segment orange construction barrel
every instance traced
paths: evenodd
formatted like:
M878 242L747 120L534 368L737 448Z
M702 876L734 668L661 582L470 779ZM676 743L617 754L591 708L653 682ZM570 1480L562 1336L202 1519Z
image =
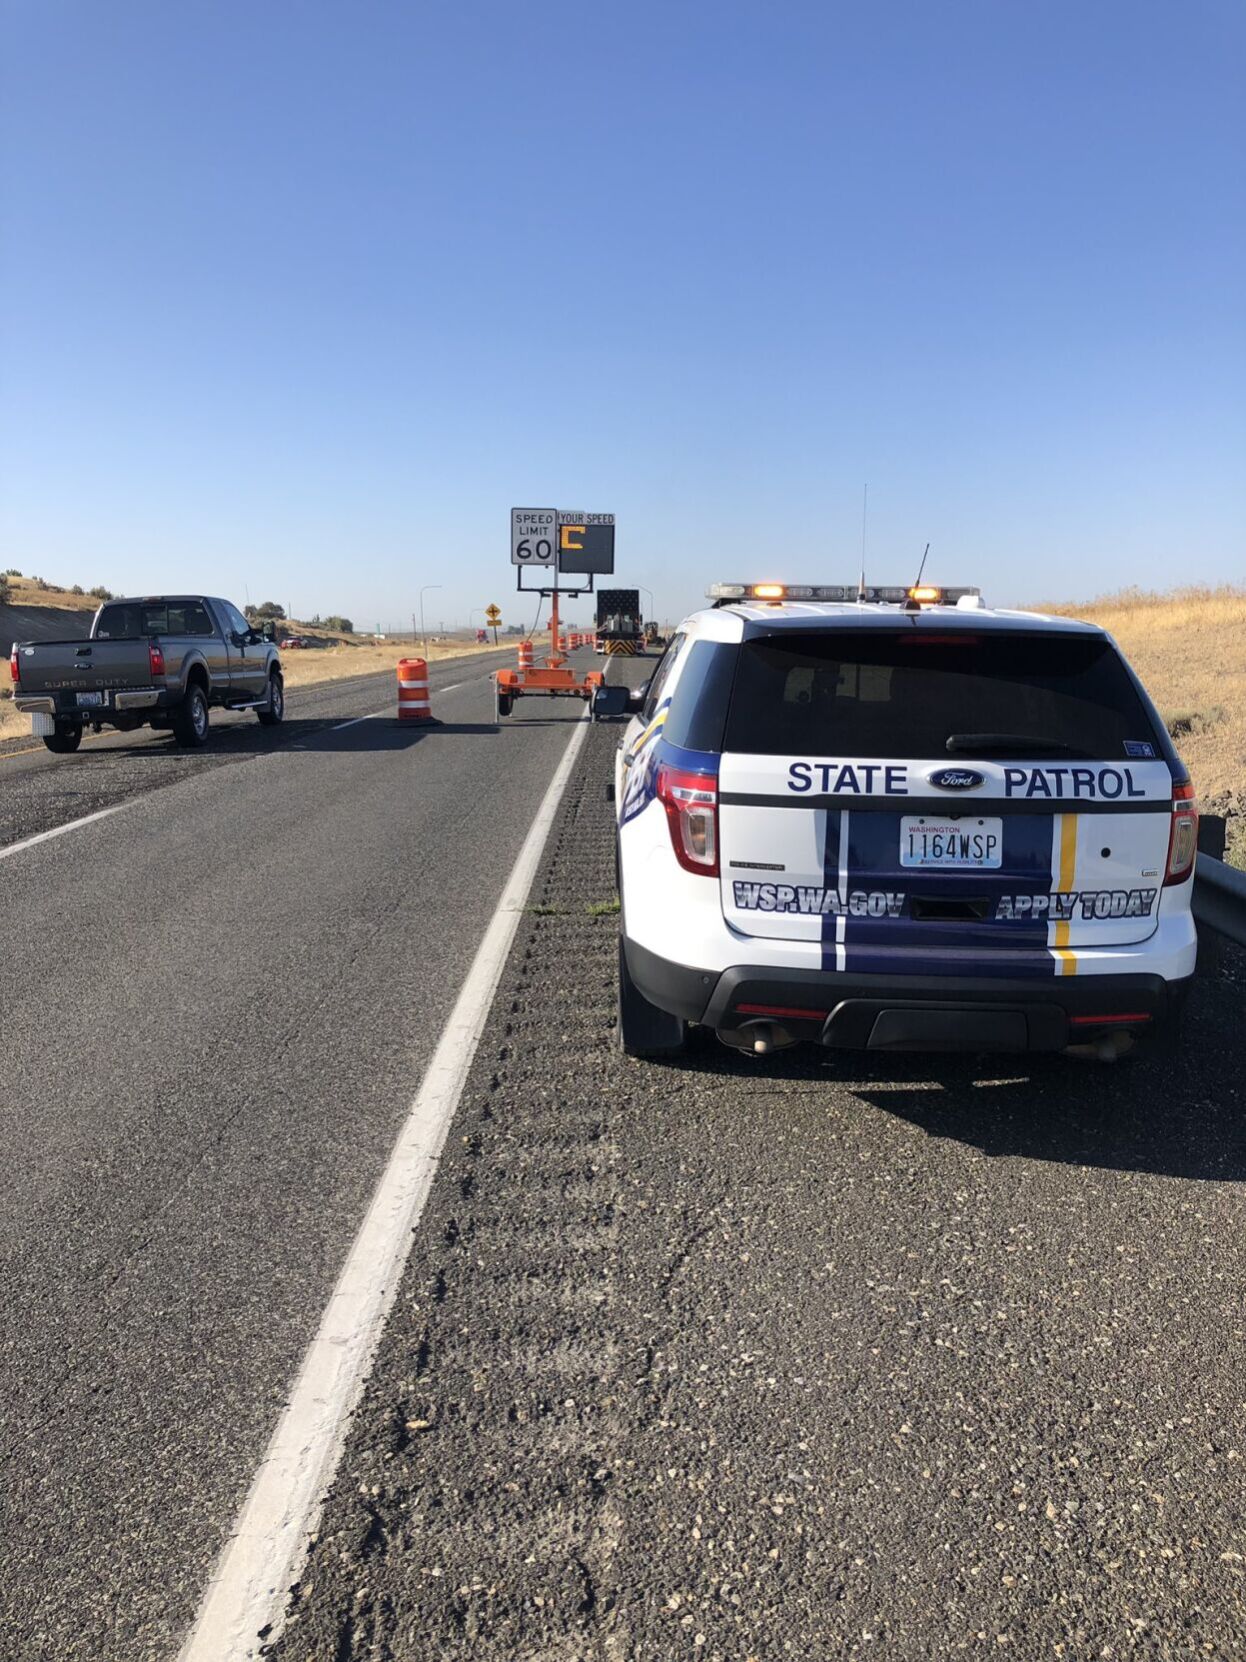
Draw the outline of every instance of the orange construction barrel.
M530 639L520 642L517 649L518 657L518 666L521 673L533 669L534 650Z
M430 707L429 698L427 661L419 658L404 658L397 664L398 696L398 719L402 722L429 722L433 720Z

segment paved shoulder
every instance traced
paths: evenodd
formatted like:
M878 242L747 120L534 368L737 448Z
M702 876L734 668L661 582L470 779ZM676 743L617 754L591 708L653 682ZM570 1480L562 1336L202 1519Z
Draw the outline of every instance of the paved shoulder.
M601 789L617 732L594 731L504 981L315 1545L275 1653L281 1662L422 1655L448 1659L881 1657L907 1659L981 1652L1064 1657L1246 1655L1241 1288L1246 1271L1242 1089L1229 1032L1244 982L1198 988L1187 1056L1098 1071L1034 1057L983 1068L970 1059L806 1055L759 1062L709 1048L676 1067L627 1064L612 1051L615 950L612 818Z

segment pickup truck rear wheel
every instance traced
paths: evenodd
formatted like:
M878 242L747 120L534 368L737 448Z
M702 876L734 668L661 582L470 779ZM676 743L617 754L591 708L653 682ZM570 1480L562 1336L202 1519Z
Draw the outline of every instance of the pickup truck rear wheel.
M260 723L267 726L276 725L284 719L284 694L282 677L276 671L270 675L268 700L266 704L257 708L256 714Z
M44 736L45 746L54 754L71 754L79 748L83 733L83 726L78 723L57 721L54 734Z
M209 713L207 699L202 687L196 682L191 684L173 719L173 729L176 740L181 745L194 748L201 747L207 739L209 727Z

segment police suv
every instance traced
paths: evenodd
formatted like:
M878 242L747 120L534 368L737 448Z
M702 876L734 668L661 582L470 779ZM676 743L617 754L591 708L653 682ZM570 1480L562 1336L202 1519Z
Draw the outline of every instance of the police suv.
M626 1053L646 1057L679 1051L693 1023L744 1049L763 1053L801 1040L857 1049L1077 1050L1108 1059L1176 1014L1195 968L1196 939L1190 904L1198 815L1187 773L1139 681L1103 629L1062 618L986 608L978 590L720 584L707 591L714 604L682 622L648 685L636 695L615 770L620 895L619 1036Z

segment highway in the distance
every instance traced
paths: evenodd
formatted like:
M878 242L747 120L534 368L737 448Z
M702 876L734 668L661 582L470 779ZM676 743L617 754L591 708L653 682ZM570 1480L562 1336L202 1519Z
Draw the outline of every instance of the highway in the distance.
M675 1065L626 1062L612 1048L615 948L612 811L603 793L619 728L587 728L481 1038L318 1529L279 1626L249 1648L278 1662L826 1662L968 1656L1237 1662L1246 1655L1246 1141L1241 1026L1246 963L1233 952L1195 988L1185 1049L1103 1069L1060 1059L787 1054L758 1060L703 1044ZM84 754L59 775L40 758L0 764L0 804L8 813L5 767L27 767L25 817L0 823L0 848L70 815L52 792L79 792L78 816L121 800L121 811L0 860L3 1250L0 1314L0 1657L174 1662L459 987L580 712L544 702L496 732L484 667L433 678L440 727L413 737L377 720L331 730L386 701L369 687L319 693L314 722L294 744L221 734L188 768L157 744L149 762ZM101 763L130 770L113 788L91 773ZM611 668L635 681L653 661Z

